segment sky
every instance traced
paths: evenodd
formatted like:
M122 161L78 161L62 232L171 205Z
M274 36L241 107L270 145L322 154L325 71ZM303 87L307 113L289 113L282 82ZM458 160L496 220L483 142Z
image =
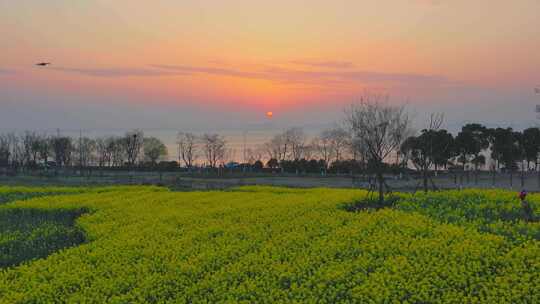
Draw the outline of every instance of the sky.
M511 126L518 129L536 124L534 109L540 98L533 89L540 85L540 0L358 0L310 1L198 0L88 0L84 1L62 0L0 0L0 130L78 130L110 132L131 129L208 132L259 132L299 126L314 132L338 121L343 117L343 109L365 94L380 93L389 95L391 103L406 105L415 118L415 123L420 129L431 112L445 112L447 129L456 130L464 123L475 121L492 126ZM41 61L52 62L50 66L38 67L33 64ZM275 113L271 119L264 114L268 111Z

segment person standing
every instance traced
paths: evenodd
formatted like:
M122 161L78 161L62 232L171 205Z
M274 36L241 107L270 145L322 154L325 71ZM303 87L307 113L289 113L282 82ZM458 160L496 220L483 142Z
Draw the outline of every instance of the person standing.
M529 222L530 222L534 221L534 216L533 211L529 203L526 199L527 194L526 190L522 190L519 194L519 197L521 201L522 211L524 221Z

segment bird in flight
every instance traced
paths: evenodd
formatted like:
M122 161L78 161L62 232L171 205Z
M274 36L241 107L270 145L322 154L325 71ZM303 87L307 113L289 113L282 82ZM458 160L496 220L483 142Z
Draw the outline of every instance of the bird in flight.
M52 64L49 62L39 62L41 63L37 63L36 66L44 66L42 67L47 66Z

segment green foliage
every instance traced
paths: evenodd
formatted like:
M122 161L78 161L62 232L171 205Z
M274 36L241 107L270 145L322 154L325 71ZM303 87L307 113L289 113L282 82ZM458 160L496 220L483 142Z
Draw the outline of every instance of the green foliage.
M525 129L522 133L522 143L523 151L525 155L525 159L529 162L536 162L537 159L540 152L540 129L536 127Z
M419 193L412 195L401 195L403 199L398 204L398 208L404 211L415 211L445 222L471 226L483 231L505 236L514 241L523 242L531 239L540 240L540 222L524 223L521 204L516 193L500 190L481 191L477 190L465 190L463 191L452 191L436 192L427 194ZM540 209L540 197L536 195L529 195L528 200L537 214Z
M463 126L461 131L458 134L455 139L455 148L459 159L463 166L468 162L474 160L475 170L480 163L478 157L482 151L488 148L490 143L489 140L490 131L484 126L476 123L468 124Z
M521 151L520 138L522 137L520 133L515 131L511 128L497 128L495 129L491 129L489 133L489 137L491 144L491 157L497 161L499 165L504 165L506 169L514 170L516 166L516 162L522 158L523 151Z
M466 194L447 192L416 196L402 195L397 209L388 209L347 212L338 206L365 198L368 192L357 190L323 189L295 189L264 187L244 187L229 191L176 193L153 187L123 187L71 195L44 197L9 204L1 208L49 210L53 212L86 209L90 212L76 219L76 225L84 230L88 241L78 246L65 249L47 257L0 271L0 303L166 303L289 303L293 302L346 303L540 303L540 242L527 233L521 234L527 238L517 243L515 239L488 227L501 215L504 224L518 230L533 225L514 220L519 209L507 191L472 191ZM438 205L453 204L451 216L436 212L437 200L444 200ZM474 224L482 216L488 216L490 221ZM462 198L467 200L462 206L470 211L459 211ZM498 199L493 208L488 207L489 201ZM475 208L474 204L486 204L485 208Z
M16 265L25 261L44 257L60 249L82 243L84 239L83 231L74 225L75 219L82 214L85 210L45 210L26 208L0 208L0 268Z
M88 190L84 188L80 188L56 187L10 187L0 186L0 205L13 201L20 200L28 199L36 197L51 195L56 194L70 194L79 193Z
M31 199L31 198L55 195L60 195L79 194L85 192L105 192L115 190L125 189L126 187L64 187L32 187L18 186L14 187L0 186L0 205L13 201Z

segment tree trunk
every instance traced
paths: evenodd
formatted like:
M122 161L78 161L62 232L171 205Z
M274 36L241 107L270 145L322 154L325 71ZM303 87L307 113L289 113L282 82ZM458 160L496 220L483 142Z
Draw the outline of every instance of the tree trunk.
M538 186L540 189L540 171L538 171L538 178L537 176L538 182Z
M525 176L525 172L523 167L523 163L522 161L521 180L521 185L522 189L524 186L525 178L524 174Z
M424 192L427 193L428 193L428 174L427 170L428 171L426 167L424 165L423 172L423 184Z
M510 187L513 188L513 170L508 171L510 172Z
M379 167L379 169L377 173L377 177L379 186L378 188L379 196L379 204L381 204L381 206L384 202L384 179L382 171L382 168Z
M475 174L474 172L475 176L475 185L478 185L478 166L479 165L475 164Z

